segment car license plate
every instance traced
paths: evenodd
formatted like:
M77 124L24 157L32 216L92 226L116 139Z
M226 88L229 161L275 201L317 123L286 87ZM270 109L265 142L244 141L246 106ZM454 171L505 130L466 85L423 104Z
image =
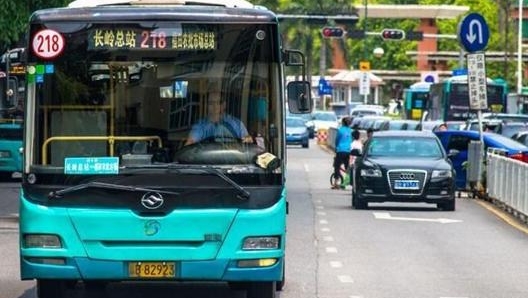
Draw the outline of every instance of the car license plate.
M414 190L419 189L419 181L417 180L396 180L394 185L394 189L403 190Z
M175 262L130 262L128 266L129 272L129 277L140 278L166 278L175 277L175 272L176 266Z

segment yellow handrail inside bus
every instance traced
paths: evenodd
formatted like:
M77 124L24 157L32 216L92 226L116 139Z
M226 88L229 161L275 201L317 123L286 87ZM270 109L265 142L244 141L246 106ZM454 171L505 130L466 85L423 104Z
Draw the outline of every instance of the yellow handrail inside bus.
M47 148L50 143L54 141L107 141L110 146L110 156L114 156L114 145L113 147L115 141L157 141L159 149L163 147L161 138L158 136L56 136L48 138L43 144L42 147L42 164L47 166Z

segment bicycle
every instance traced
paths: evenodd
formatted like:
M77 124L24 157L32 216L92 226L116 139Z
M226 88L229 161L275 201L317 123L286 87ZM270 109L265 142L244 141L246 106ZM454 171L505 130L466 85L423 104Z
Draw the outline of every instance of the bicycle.
M335 177L337 176L333 172L330 176L330 180L331 188L334 189L340 189L338 188L345 189L346 185L350 184L350 176L347 170L342 166L340 168L340 176Z

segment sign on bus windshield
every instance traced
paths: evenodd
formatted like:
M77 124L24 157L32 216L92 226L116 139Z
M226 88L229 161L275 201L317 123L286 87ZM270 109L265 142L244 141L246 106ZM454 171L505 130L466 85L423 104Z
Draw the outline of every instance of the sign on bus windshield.
M125 27L102 27L93 29L89 31L88 50L94 50L136 49L179 50L215 50L217 47L217 33L209 26L186 25L167 28L148 29Z

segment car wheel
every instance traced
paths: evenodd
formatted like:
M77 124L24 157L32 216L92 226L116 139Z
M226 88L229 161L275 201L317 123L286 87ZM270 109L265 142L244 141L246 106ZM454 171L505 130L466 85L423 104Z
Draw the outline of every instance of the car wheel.
M356 209L360 210L367 209L368 207L368 202L362 200L354 193L352 197L352 206Z
M439 205L438 207L445 211L455 211L455 206L456 202L453 198L453 200L451 200L444 202L440 204L437 205Z
M309 148L309 143L307 140L305 144L304 142L302 145L303 148Z

